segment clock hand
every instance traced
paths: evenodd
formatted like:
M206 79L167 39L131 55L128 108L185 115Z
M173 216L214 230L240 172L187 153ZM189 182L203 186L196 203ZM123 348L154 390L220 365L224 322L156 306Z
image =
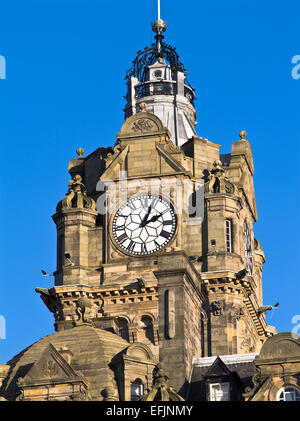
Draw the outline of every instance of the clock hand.
M140 227L144 227L147 223L147 220L151 212L152 208L152 203L148 208L147 212L146 214L141 222Z
M168 212L168 209L166 210L165 211L160 213L157 215L155 215L149 220L145 222L145 225L149 224L148 223L157 221L161 216L167 212Z
M147 224L151 222L154 222L158 220L160 216L161 218L162 214L163 213L159 213L161 214L155 215L148 221L145 223Z

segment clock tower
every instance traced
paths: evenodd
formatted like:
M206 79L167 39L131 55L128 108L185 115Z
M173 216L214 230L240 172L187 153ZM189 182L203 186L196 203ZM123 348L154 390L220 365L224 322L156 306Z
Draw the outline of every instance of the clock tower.
M37 289L46 305L53 314L56 332L68 331L84 324L112 332L131 344L145 344L156 360L168 365L170 383L185 397L194 358L259 352L266 339L277 332L266 323L262 296L262 267L266 258L259 241L255 237L253 227L257 217L253 180L254 168L251 147L245 131L239 132L239 140L234 140L230 153L223 155L219 152L220 144L198 136L196 130L195 91L186 79L186 71L175 49L164 42L165 22L159 19L152 26L155 33L155 43L139 52L127 74L127 92L125 110L125 121L112 147L100 148L86 156L82 148L77 149L77 157L70 160L68 169L71 177L67 194L58 204L53 218L57 229L57 264L54 287L48 290Z

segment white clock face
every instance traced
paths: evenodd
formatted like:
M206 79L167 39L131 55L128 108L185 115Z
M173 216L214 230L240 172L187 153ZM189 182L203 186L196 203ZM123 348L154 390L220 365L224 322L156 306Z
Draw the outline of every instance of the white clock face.
M151 195L141 195L130 200L122 205L114 217L112 227L113 236L118 246L128 253L135 255L145 255L154 253L159 251L168 244L174 235L176 228L177 219L172 205L162 198Z

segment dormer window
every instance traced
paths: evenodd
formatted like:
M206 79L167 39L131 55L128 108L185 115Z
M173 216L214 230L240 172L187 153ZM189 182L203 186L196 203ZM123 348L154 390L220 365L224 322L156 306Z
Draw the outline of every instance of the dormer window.
M210 393L209 400L212 401L229 401L230 399L230 384L228 383L211 383L210 386Z

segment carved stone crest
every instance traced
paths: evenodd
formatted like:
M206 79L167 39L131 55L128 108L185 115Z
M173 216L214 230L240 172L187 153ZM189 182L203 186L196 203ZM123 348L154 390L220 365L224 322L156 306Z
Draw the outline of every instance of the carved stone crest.
M59 372L59 368L57 363L53 360L48 360L46 364L43 371L44 376L47 377L53 378L53 377L57 376L58 372Z
M152 131L151 129L153 129L153 122L149 119L143 118L136 121L134 121L131 127L131 130L136 133L142 133Z

